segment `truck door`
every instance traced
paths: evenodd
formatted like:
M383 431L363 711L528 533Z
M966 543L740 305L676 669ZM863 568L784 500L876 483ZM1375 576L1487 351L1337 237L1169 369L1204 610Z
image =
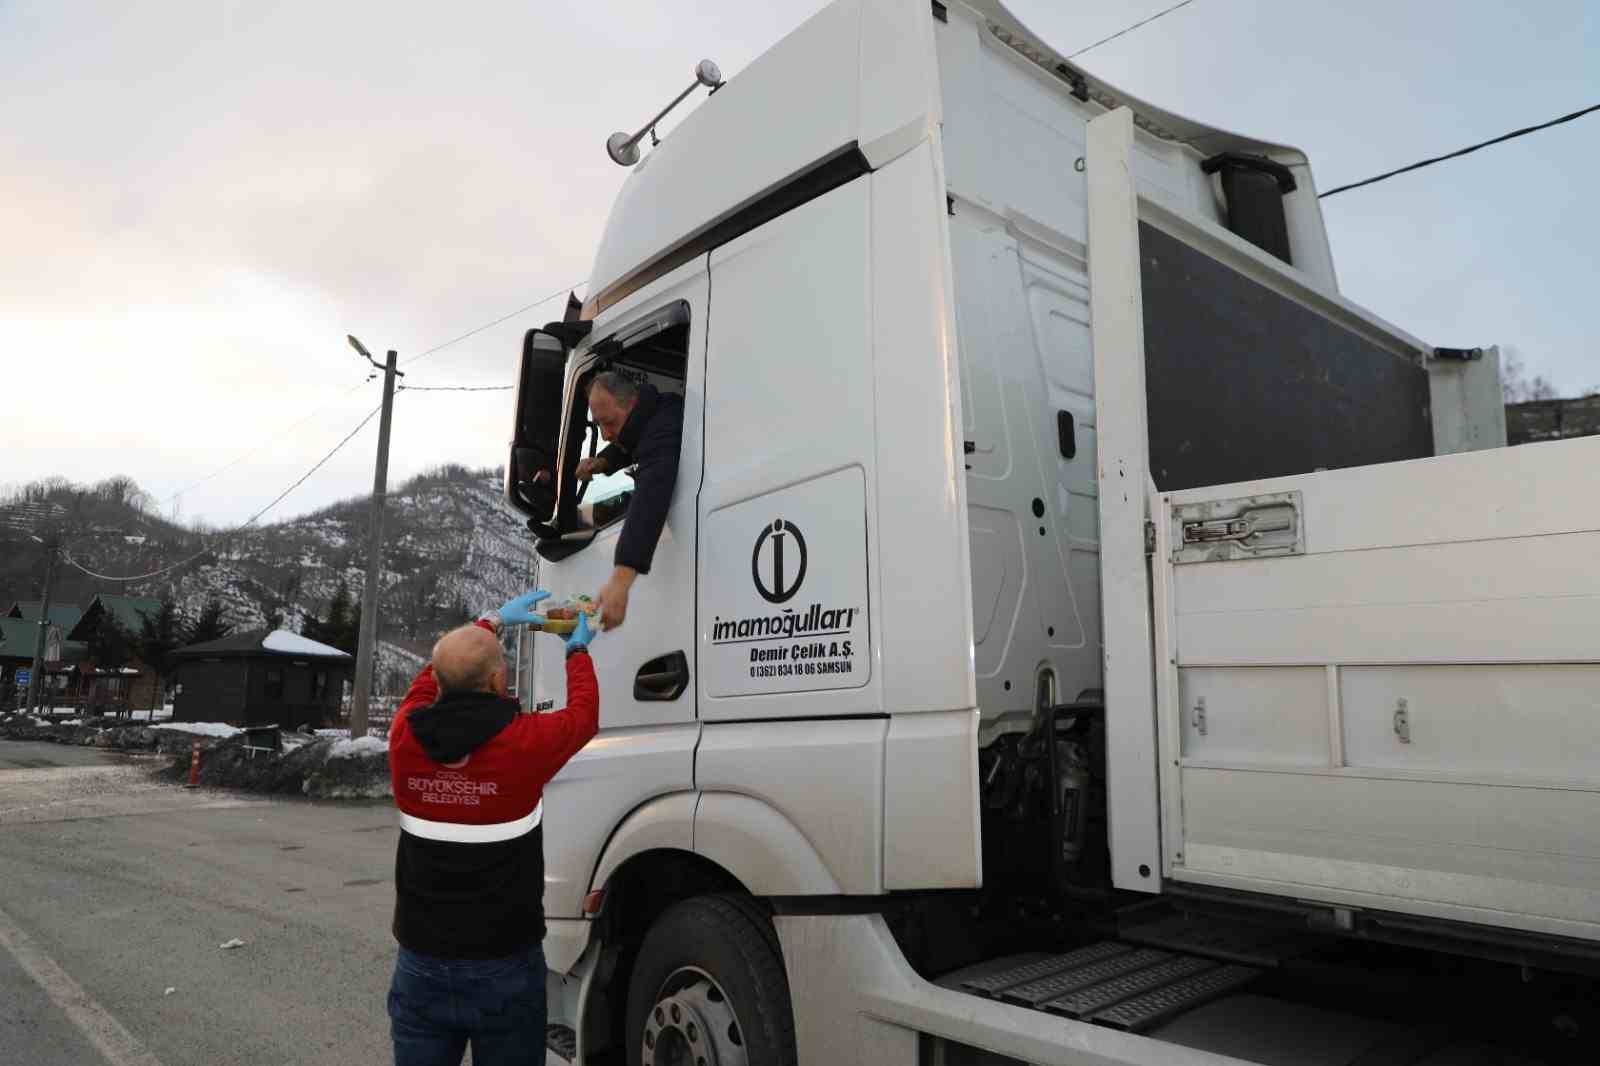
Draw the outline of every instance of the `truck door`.
M858 176L711 251L709 272L716 299L707 344L705 481L700 500L699 687L703 733L696 759L696 850L733 868L752 827L778 814L815 852L831 881L777 890L868 893L894 887L969 884L977 879L975 712L958 419L942 190L932 149L926 144L875 172Z
M566 392L569 414L574 404L584 407L587 383L605 368L684 396L683 442L673 502L650 568L632 587L625 625L596 636L592 656L600 690L600 735L571 762L545 792L546 910L553 917L578 917L601 848L628 813L653 798L693 788L693 753L698 734L694 685L696 494L701 480L703 379L707 292L706 262L703 256L660 279L605 316L570 362ZM558 598L575 594L594 595L612 572L616 541L623 527L632 479L625 473L592 481L582 502L585 522L601 528L593 540L568 557L541 565L540 582ZM564 659L552 637L537 637L535 677L535 705L561 707L565 697ZM590 437L583 444L584 456L604 445ZM690 848L685 820L684 850Z

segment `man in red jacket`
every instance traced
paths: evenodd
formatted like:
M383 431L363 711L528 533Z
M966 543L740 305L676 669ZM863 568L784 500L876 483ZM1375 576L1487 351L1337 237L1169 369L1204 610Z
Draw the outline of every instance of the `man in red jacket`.
M543 910L542 789L597 732L598 689L587 649L591 633L583 616L566 643L567 708L554 713L524 714L507 692L507 670L498 635L503 625L544 623L531 608L549 594L536 590L441 638L398 709L390 730L390 779L400 819L393 932L400 945L388 1002L396 1066L458 1066L470 1041L474 1066L545 1063L546 981Z

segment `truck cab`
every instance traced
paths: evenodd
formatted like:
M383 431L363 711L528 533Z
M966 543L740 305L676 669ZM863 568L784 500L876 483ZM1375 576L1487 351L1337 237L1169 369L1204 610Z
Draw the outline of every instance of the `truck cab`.
M1348 1060L1415 1034L1329 978L1421 980L1447 958L1472 996L1517 998L1517 1031L1550 1023L1516 986L1526 972L1579 999L1587 960L1600 956L1600 781L1584 759L1595 739L1597 505L1572 489L1597 457L1592 441L1505 448L1495 351L1428 345L1340 296L1308 159L1292 148L1215 129L1138 101L1071 65L994 0L836 0L707 98L633 169L613 209L582 306L524 339L507 492L535 534L539 582L558 596L593 592L605 581L630 497L627 471L584 484L575 468L599 448L586 388L605 369L683 396L682 454L667 526L621 627L595 640L602 732L545 791L552 1048L578 1062L1300 1062L1309 1031L1349 1036ZM528 657L529 712L563 705L561 664Z

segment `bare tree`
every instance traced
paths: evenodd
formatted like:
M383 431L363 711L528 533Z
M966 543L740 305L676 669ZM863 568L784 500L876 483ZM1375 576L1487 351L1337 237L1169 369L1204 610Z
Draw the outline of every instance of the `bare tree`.
M1530 379L1524 362L1519 351L1514 346L1502 346L1501 378L1504 401L1509 404L1557 398L1557 391L1553 383L1542 375L1535 375Z

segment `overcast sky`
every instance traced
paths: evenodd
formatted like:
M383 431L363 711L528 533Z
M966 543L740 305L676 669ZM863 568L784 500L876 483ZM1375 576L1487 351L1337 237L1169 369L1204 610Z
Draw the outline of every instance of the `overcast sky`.
M407 358L583 278L622 172L604 156L606 135L636 125L690 81L695 61L712 57L729 77L822 5L818 0L667 5L616 0L469 3L0 1L0 485L58 473L82 481L126 473L182 517L238 522L278 494L378 404L379 388L343 340L346 332ZM1196 0L1189 5L1079 60L1113 84L1185 116L1304 148L1324 189L1600 102L1600 5L1579 0L1511 2ZM1592 194L1600 153L1600 115L1323 202L1344 294L1436 345L1512 344L1566 394L1600 383L1600 301L1595 298L1600 217ZM396 406L391 484L442 461L495 466L505 457L510 393L401 394ZM557 300L406 367L412 385L507 385L523 329L560 315ZM1164 7L1169 0L1013 0L1013 9L1041 36L1068 53ZM377 421L267 517L283 518L369 489Z

